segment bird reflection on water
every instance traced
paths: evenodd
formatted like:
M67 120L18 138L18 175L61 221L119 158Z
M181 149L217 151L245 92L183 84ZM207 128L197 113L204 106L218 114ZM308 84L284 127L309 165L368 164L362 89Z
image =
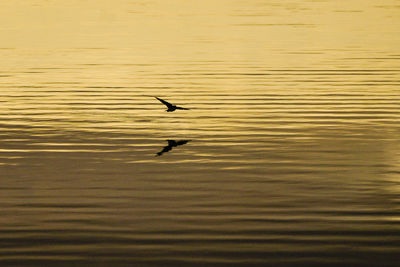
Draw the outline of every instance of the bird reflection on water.
M191 141L192 140L178 140L180 141L172 140L166 140L168 143L168 145L164 147L161 151L156 154L156 156L160 156L164 153L168 152L173 149L173 148L178 146L183 145Z

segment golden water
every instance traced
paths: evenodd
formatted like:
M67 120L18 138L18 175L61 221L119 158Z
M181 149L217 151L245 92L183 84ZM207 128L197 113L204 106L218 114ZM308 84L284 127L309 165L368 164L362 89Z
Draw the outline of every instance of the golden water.
M197 265L297 265L305 264L332 265L397 265L400 252L400 0L299 1L218 0L210 1L127 1L27 0L23 1L1 1L0 9L0 265L74 266ZM190 109L167 113L164 106L151 96L157 96ZM167 140L191 140L157 157L167 144Z

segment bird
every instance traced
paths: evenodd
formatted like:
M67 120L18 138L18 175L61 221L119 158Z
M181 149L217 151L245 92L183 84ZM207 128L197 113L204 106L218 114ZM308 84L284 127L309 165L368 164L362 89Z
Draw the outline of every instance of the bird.
M175 147L186 144L187 143L191 141L192 140L181 140L177 141L173 140L166 140L168 143L168 145L164 147L161 151L156 154L156 156L161 156L163 153L168 152L174 147Z
M166 112L172 112L176 110L176 109L185 110L190 110L187 108L179 107L168 102L160 98L156 97L154 97L162 103L167 106L168 110L167 108Z

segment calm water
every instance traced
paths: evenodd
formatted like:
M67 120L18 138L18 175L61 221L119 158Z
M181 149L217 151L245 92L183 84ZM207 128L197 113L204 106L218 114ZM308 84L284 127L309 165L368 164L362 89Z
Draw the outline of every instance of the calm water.
M62 266L215 265L355 265L396 266L400 254L400 1L313 1L309 0L277 1L154 1L62 1L29 0L0 2L0 266L32 266ZM167 113L163 105L150 96L157 96L192 110ZM157 156L168 144L167 140L187 141Z

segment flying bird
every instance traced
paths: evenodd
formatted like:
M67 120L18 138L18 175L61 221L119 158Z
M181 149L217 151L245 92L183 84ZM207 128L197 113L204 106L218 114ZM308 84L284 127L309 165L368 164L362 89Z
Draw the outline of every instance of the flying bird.
M156 156L161 156L163 153L168 152L173 148L178 146L183 145L191 141L192 140L181 140L177 141L173 140L167 140L168 144L168 145L164 147L161 151L156 154Z
M167 106L168 109L165 111L170 112L172 112L176 110L177 109L186 110L190 110L187 108L179 107L168 102L160 98L156 97L155 98L157 99L162 103Z

